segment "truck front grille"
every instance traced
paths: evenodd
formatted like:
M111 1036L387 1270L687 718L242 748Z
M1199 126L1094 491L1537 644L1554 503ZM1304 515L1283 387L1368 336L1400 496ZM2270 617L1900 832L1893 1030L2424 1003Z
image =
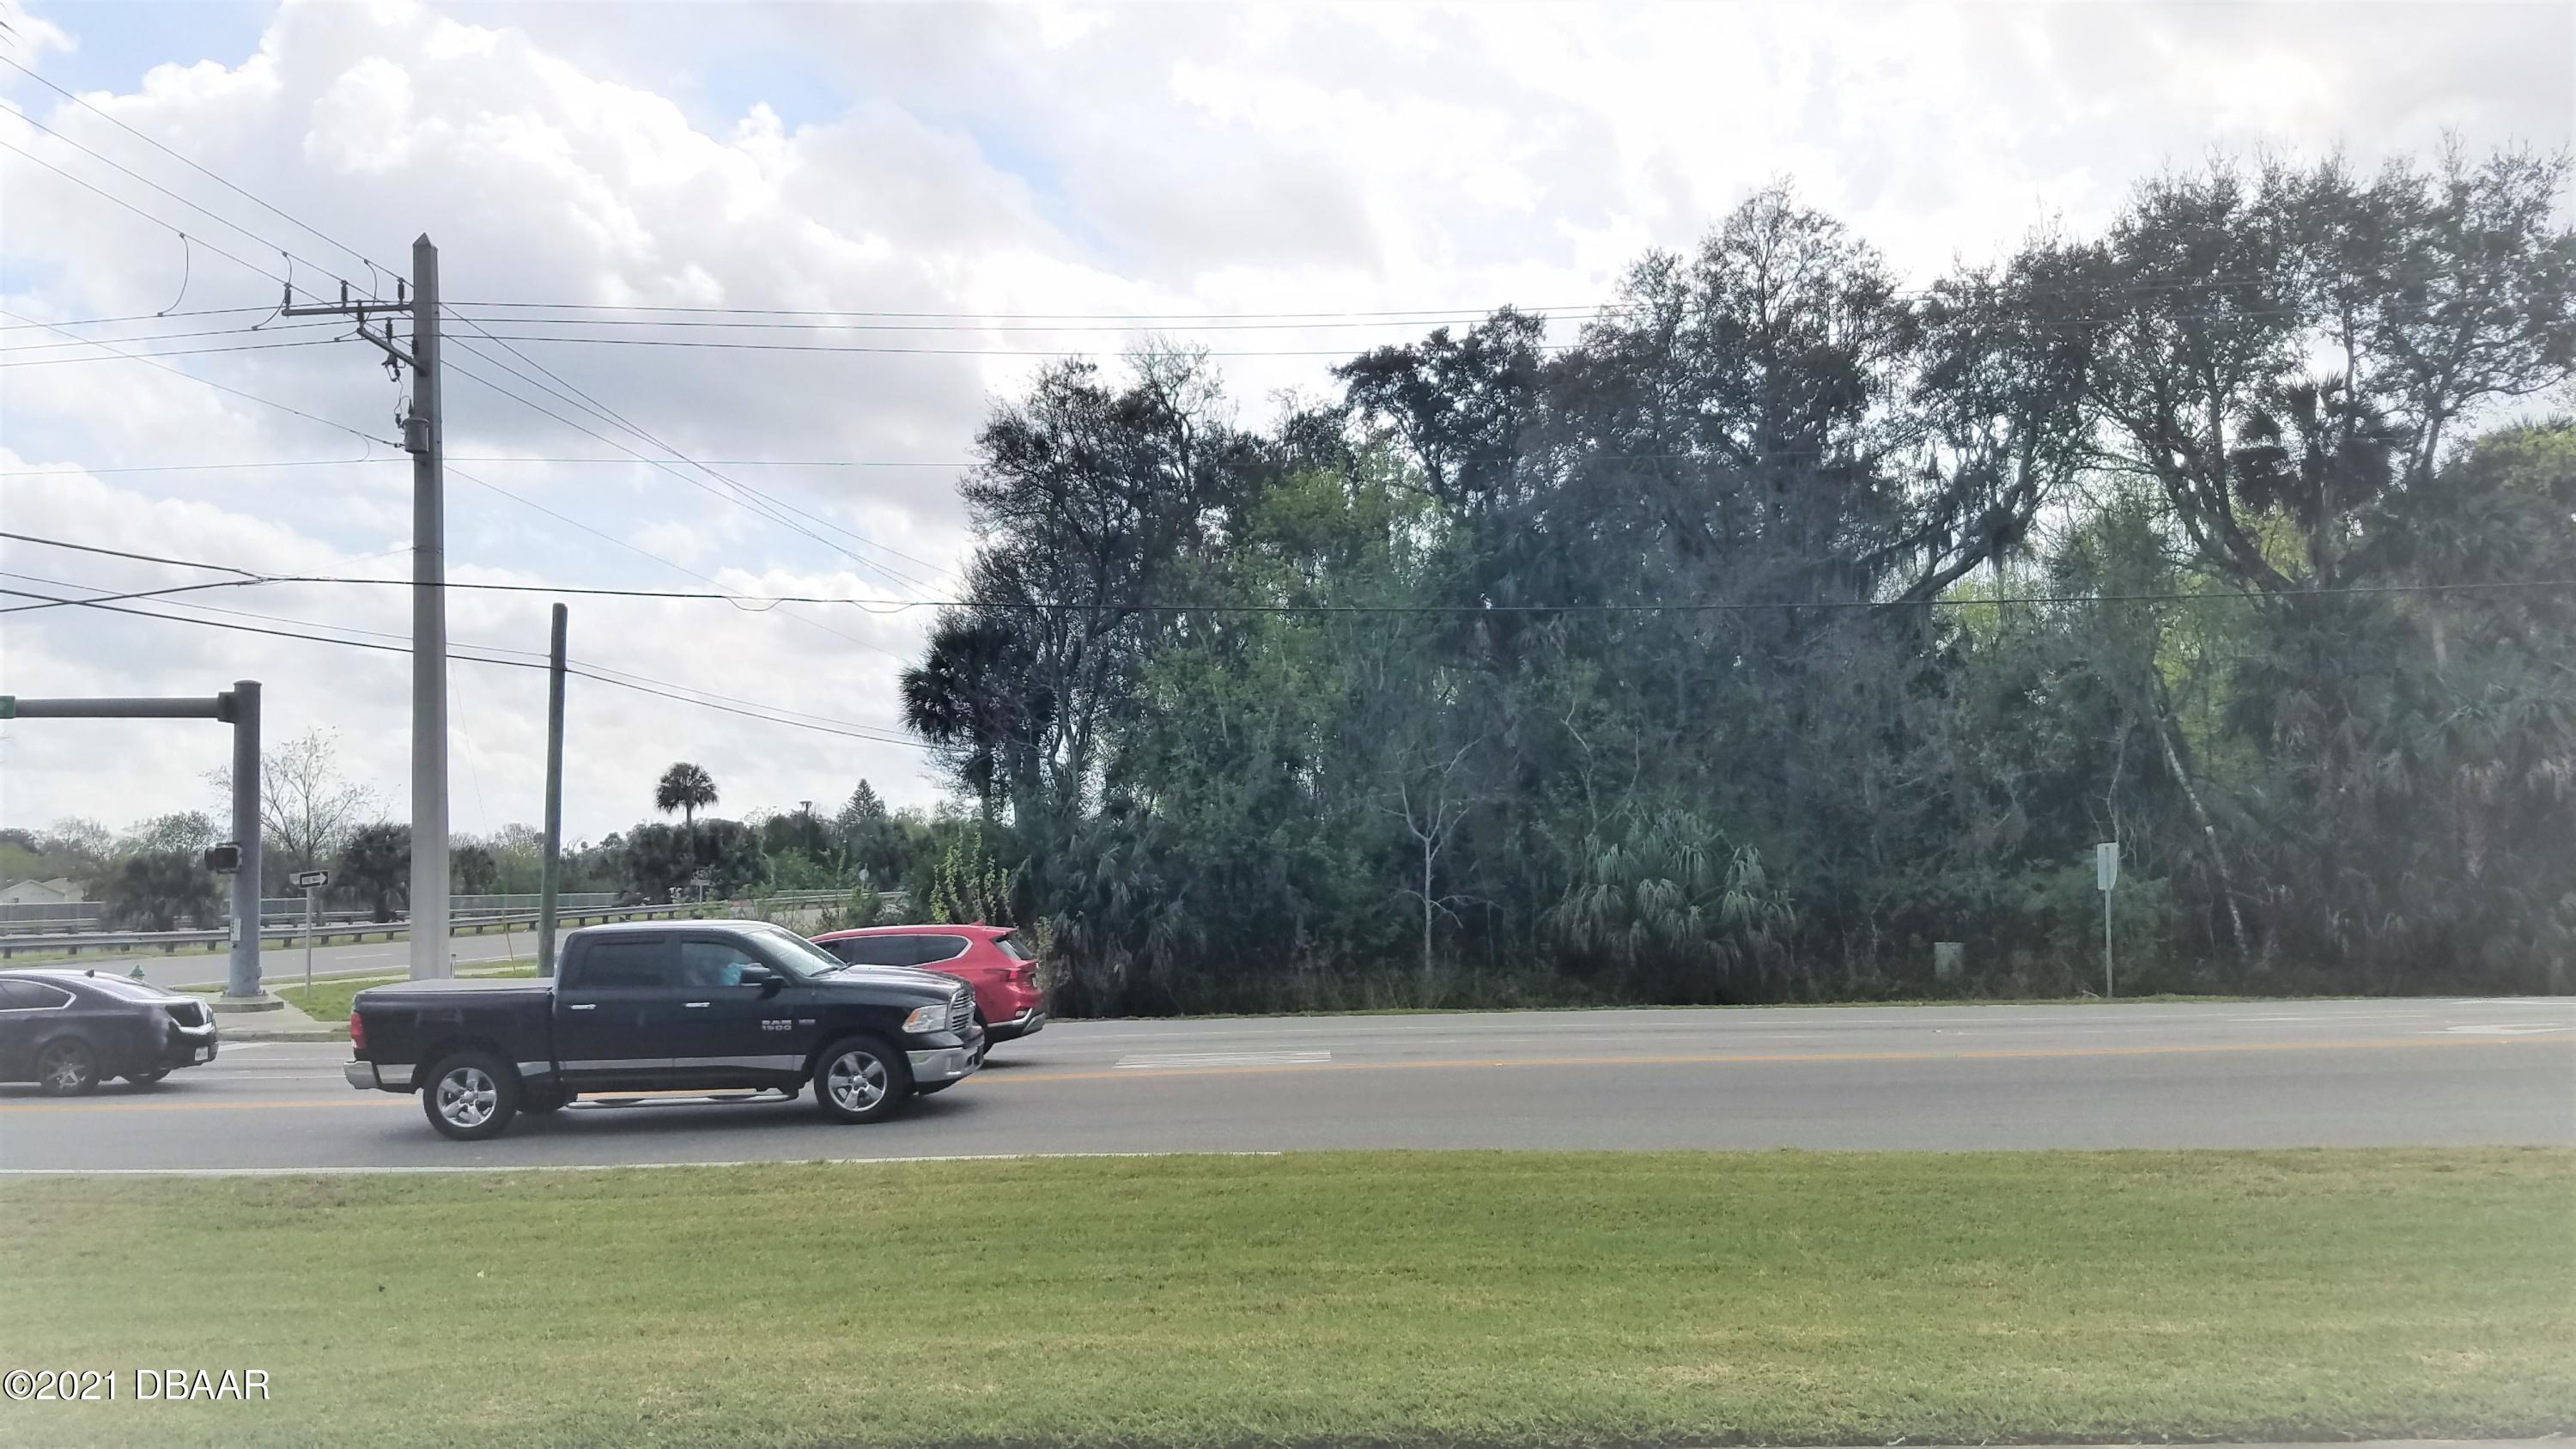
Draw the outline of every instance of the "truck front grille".
M960 987L955 996L950 1013L949 1030L953 1032L964 1032L971 1024L974 1011L974 1005L971 988Z

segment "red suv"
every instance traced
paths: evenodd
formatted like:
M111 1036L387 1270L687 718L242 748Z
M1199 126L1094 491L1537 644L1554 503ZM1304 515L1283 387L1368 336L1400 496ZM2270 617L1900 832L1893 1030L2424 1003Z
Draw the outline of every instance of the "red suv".
M993 1043L1015 1039L1041 1030L1046 1020L1034 960L1014 937L1013 927L978 925L912 925L864 928L825 933L811 938L818 946L852 965L913 967L951 975L969 983L976 1001L976 1019Z

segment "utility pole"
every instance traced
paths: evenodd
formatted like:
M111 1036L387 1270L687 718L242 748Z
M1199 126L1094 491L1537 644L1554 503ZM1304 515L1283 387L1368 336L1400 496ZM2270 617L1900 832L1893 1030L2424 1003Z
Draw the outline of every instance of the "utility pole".
M413 354L415 369L413 404L404 426L404 443L414 460L412 818L410 974L413 979L443 978L452 974L449 934L446 645L444 583L443 439L439 351L439 290L436 249L424 233L413 242Z
M332 315L354 317L359 335L382 349L394 374L409 365L414 374L412 402L403 422L404 445L414 460L412 792L409 973L414 980L451 976L448 842L446 638L444 623L443 418L439 356L439 290L436 248L424 233L413 244L414 273L407 298L398 280L396 300L350 299L344 281L339 303L295 307L290 285L281 313L288 316ZM395 341L389 323L379 332L368 327L371 316L409 313L413 332L408 352Z
M548 730L538 932L537 971L540 977L553 976L557 925L561 817L562 755L564 727L567 622L567 606L559 602L552 606L548 701Z

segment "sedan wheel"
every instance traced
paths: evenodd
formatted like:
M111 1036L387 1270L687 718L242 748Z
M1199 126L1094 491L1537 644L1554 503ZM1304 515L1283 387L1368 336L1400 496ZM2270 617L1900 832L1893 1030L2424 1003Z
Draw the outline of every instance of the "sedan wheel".
M859 1037L836 1042L822 1053L815 1074L818 1104L834 1119L853 1123L874 1122L892 1113L912 1091L906 1059L873 1038Z
M58 1041L46 1047L39 1057L38 1077L42 1090L49 1095L75 1095L95 1091L101 1081L96 1056L86 1043L75 1039Z

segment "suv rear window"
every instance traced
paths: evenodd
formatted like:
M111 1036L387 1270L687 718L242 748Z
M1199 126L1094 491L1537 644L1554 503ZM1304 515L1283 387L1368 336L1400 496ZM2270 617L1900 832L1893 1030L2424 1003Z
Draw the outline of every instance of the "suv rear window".
M892 934L855 937L826 943L826 947L841 959L855 965L892 966L917 966L949 960L963 954L969 945L965 937L943 934Z
M1008 934L995 938L993 944L1002 954L1016 961L1030 961L1035 958L1021 943L1015 934Z

